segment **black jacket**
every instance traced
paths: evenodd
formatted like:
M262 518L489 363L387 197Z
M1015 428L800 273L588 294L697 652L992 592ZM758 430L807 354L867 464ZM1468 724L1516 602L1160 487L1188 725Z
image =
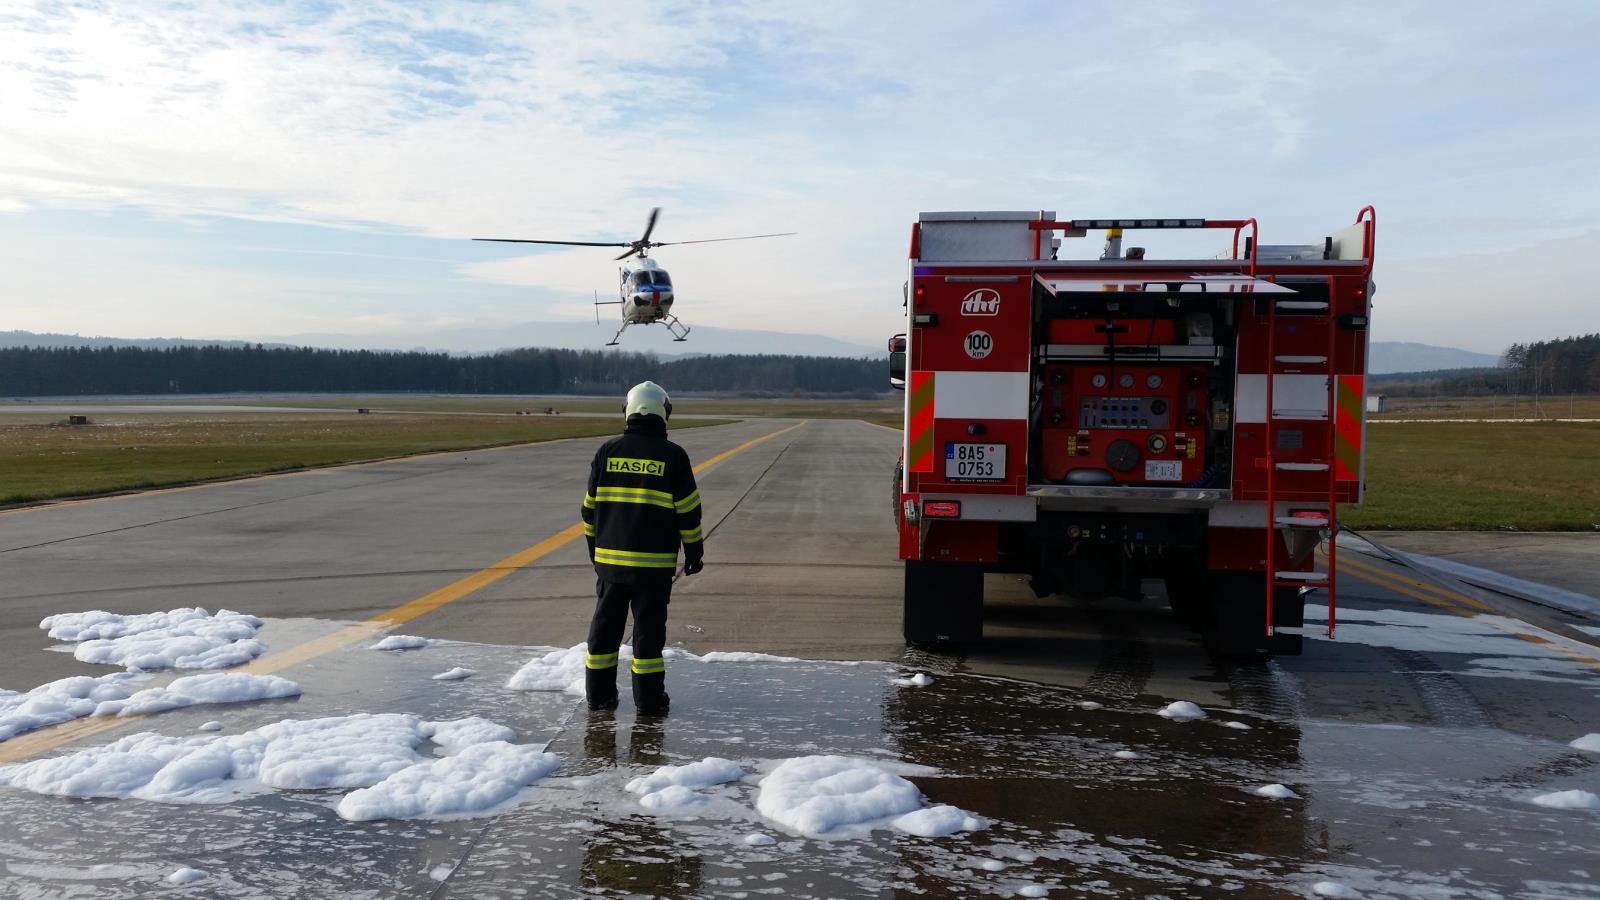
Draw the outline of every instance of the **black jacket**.
M701 527L701 501L688 455L668 438L665 425L659 417L634 415L628 419L624 433L601 446L594 459L581 511L590 557L599 576L607 581L631 584L669 582L676 568L678 547L681 541L686 559L697 562L704 554Z

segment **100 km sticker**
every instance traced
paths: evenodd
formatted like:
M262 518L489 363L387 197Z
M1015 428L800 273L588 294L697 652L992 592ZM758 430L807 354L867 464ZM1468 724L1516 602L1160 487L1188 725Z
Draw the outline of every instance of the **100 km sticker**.
M985 359L993 350L993 339L987 332L979 330L969 333L964 340L964 348L967 355L971 358L977 360Z

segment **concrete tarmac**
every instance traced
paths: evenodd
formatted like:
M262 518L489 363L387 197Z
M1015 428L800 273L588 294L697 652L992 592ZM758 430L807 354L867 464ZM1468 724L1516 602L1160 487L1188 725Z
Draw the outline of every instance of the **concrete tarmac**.
M585 637L595 580L573 526L595 438L420 458L0 513L0 686L22 690L63 676L111 672L52 651L37 622L53 612L227 607L267 617L268 658L313 647L274 670L306 687L298 701L174 711L87 734L48 729L0 743L0 762L57 756L141 730L182 736L212 717L233 733L279 719L370 712L489 716L563 757L564 766L513 810L459 822L344 823L323 792L277 793L204 808L129 801L71 801L0 788L13 833L0 846L0 895L150 896L180 863L212 871L205 895L536 896L620 895L737 896L773 891L800 896L1026 895L1311 896L1323 881L1369 896L1592 896L1600 821L1593 812L1541 808L1531 798L1573 789L1600 793L1600 756L1567 744L1600 728L1600 649L1580 639L1600 624L1541 610L1494 609L1380 560L1341 553L1340 629L1329 639L1323 601L1312 595L1305 655L1246 665L1214 661L1169 613L1154 582L1144 601L1037 599L1016 578L989 577L985 642L958 656L907 651L899 636L901 574L890 517L889 482L899 433L857 421L751 421L675 433L697 464L738 449L699 475L708 533L707 570L676 584L668 643L684 652L755 651L816 662L668 660L675 711L665 722L587 715L573 696L506 692L505 678L545 647L569 647ZM829 752L925 767L913 778L932 802L956 804L992 822L978 834L930 840L886 831L848 842L781 837L776 849L752 849L742 837L774 828L753 811L754 779L777 759ZM649 816L621 788L631 776L712 755L742 762L751 782L722 788L712 815ZM417 614L394 630L447 641L409 655L368 651L367 641L316 642L397 607ZM1185 725L1153 713L1180 698L1205 706L1209 718ZM458 664L480 670L475 680L441 684L428 676ZM1294 799L1266 800L1252 791L1274 781L1291 787ZM897 687L893 676L930 672L930 687Z

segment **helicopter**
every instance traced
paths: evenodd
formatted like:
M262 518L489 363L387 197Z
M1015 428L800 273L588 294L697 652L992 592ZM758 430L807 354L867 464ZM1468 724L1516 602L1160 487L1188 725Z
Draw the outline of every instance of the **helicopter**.
M634 241L606 242L487 238L473 238L477 241L629 248L614 259L625 262L619 269L619 299L615 301L594 301L598 323L600 305L617 305L621 307L622 325L607 346L616 346L627 327L633 325L663 324L673 336L673 341L685 341L691 329L681 323L671 311L674 300L674 289L668 272L647 254L651 249L662 246L753 239L792 235L796 232L766 234L672 242L650 241L662 208L651 208L642 237Z

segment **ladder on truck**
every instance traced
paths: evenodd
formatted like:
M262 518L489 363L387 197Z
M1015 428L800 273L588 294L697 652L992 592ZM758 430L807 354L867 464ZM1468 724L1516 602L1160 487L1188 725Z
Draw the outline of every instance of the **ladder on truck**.
M1280 588L1300 588L1325 587L1328 595L1328 636L1334 633L1337 583L1337 475L1334 463L1335 443L1335 412L1337 400L1336 359L1337 320L1334 310L1332 281L1330 277L1325 300L1269 298L1267 305L1267 358L1265 436L1266 452L1266 546L1265 633L1269 638L1275 635L1274 610L1275 591ZM1285 374L1325 374L1327 379L1327 407L1320 413L1326 424L1321 458L1289 462L1278 460L1278 421L1280 412L1276 407L1274 386L1277 376ZM1280 570L1277 549L1279 534L1290 529L1319 529L1327 533L1326 572ZM1319 473L1325 477L1325 514L1279 515L1278 474L1284 472ZM1278 338L1285 319L1298 327L1321 326L1327 335L1323 355L1279 355ZM1297 419L1313 418L1317 410L1283 410ZM1280 318L1279 311L1294 311L1295 315Z
M1330 276L1325 300L1270 298L1267 304L1267 359L1265 432L1266 454L1266 542L1265 635L1274 636L1274 592L1279 588L1307 589L1322 586L1327 592L1327 635L1332 638L1336 627L1337 593L1338 478L1335 460L1337 432L1336 412L1338 399L1337 352L1338 319L1334 307L1333 281ZM1321 415L1326 424L1321 458L1288 462L1278 460L1278 414L1273 387L1279 374L1325 374L1327 381L1327 404ZM1326 568L1324 572L1279 570L1277 547L1280 532L1313 527L1326 533ZM1325 514L1279 515L1278 474L1284 472L1322 473L1325 477ZM1286 318L1298 327L1316 324L1326 330L1324 355L1278 355L1277 346L1283 320L1278 313L1291 311L1297 314ZM1370 206L1358 213L1356 222L1368 221L1366 251L1370 271L1375 214ZM1313 411L1287 411L1299 418L1315 418Z

